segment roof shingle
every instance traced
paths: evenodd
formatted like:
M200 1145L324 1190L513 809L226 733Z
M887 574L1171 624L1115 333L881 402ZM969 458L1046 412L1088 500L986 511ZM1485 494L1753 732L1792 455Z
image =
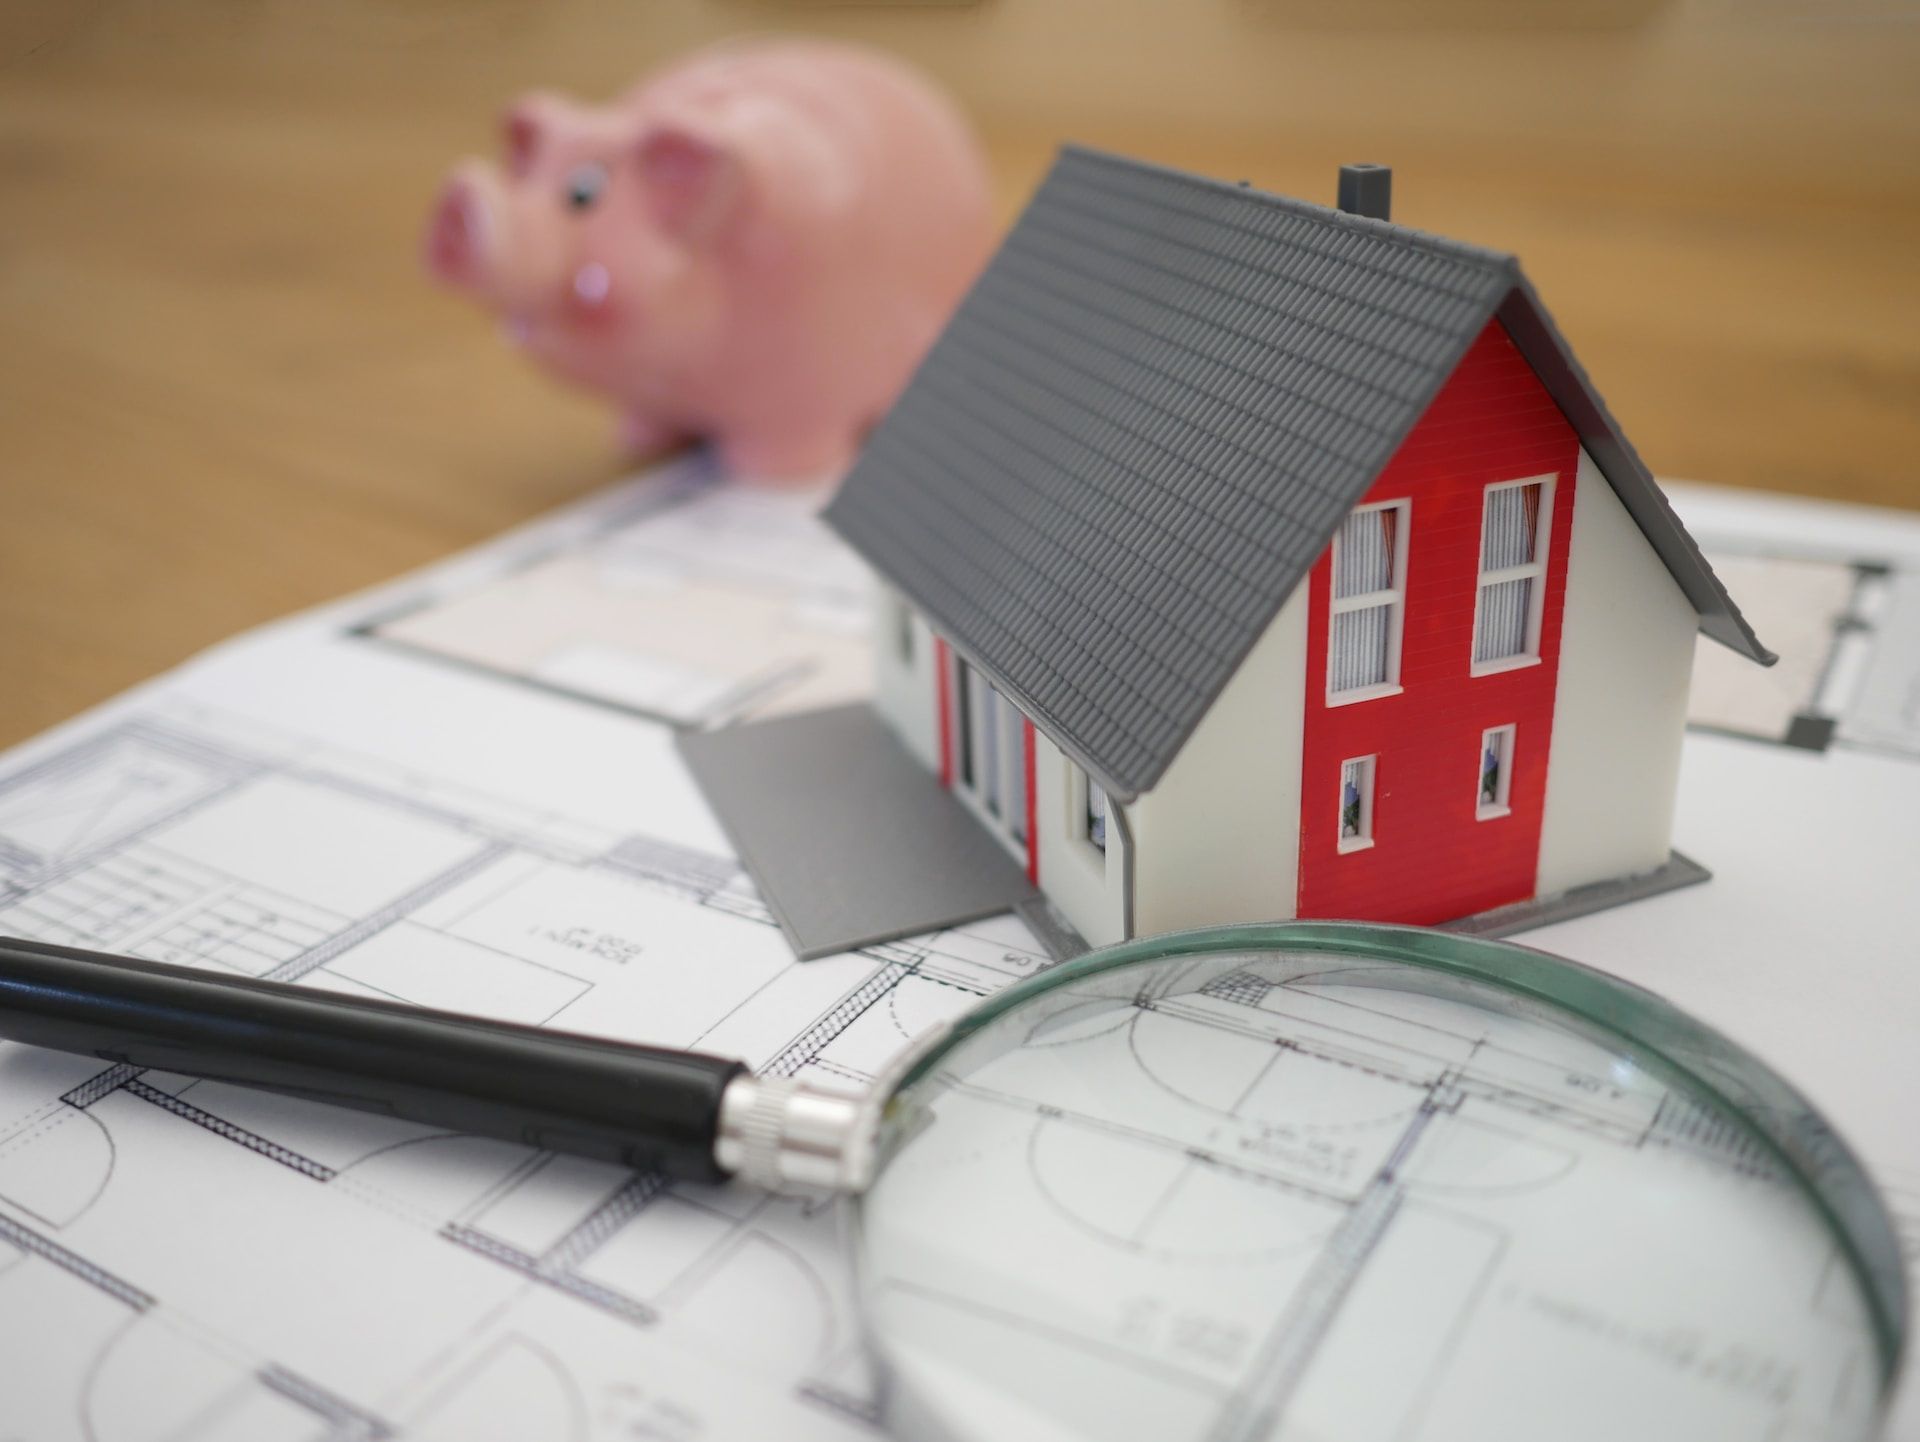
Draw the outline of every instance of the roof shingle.
M1540 325L1508 325L1547 385L1578 388L1577 404L1555 393L1577 430L1604 429L1589 449L1704 616L1731 616L1724 641L1765 657L1559 340L1511 257L1378 221L1071 147L1056 164L898 402L877 429L826 514L830 523L1064 749L1121 799L1149 789L1489 319L1518 302Z

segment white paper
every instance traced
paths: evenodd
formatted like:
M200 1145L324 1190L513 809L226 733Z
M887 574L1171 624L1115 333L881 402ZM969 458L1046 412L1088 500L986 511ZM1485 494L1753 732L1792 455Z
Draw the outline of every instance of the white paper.
M742 1056L757 1067L858 1086L918 1031L1044 963L1031 937L1011 917L818 963L794 964L658 723L620 689L686 677L651 600L757 596L749 661L704 655L709 672L752 683L786 655L765 639L790 626L826 695L848 694L847 659L862 650L858 568L826 561L803 508L718 502L695 471L676 466L422 574L243 638L0 759L0 931ZM178 1438L778 1438L870 1436L872 1399L829 1213L738 1188L663 1187L609 1168L224 1087L0 1045L0 1437L134 1442ZM1919 906L1920 766L1892 739L1876 676L1912 672L1920 643L1888 622L1861 661L1825 753L1702 733L1688 742L1675 844L1717 873L1711 883L1524 937L1654 988L1771 1060L1840 1124L1910 1221L1920 1214L1920 1048ZM1920 572L1920 525L1687 491L1676 502L1710 543L1729 549ZM530 650L466 655L409 629L409 619L510 616L530 576L591 574L632 608L612 625L571 591ZM730 710L697 686L684 724L801 702L804 687L777 687ZM1890 1435L1920 1439L1920 1408L1908 1405Z
M603 1166L219 1085L0 1044L0 1437L29 1439L324 1438L868 1437L873 1396L849 1310L833 1211L744 1189L666 1186ZM1043 964L1030 936L1012 917L807 965L795 962L656 723L410 654L353 633L354 606L242 641L22 749L0 771L0 932L740 1057L759 1069L857 1089L915 1033Z

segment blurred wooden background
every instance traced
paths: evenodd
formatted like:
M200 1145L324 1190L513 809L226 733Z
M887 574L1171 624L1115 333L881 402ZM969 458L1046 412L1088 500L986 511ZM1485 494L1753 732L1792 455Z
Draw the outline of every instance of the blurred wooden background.
M806 30L870 40L919 61L960 95L990 139L1010 214L1059 138L1072 138L1327 200L1339 161L1376 159L1396 166L1396 219L1517 251L1643 453L1664 474L1900 506L1920 501L1920 0L1017 0L853 6L689 0L6 0L0 26L0 744L15 741L248 625L394 574L577 496L621 472L606 414L521 367L470 309L428 288L417 267L417 232L441 171L460 153L493 149L493 116L509 94L536 82L601 97L689 45L739 31Z

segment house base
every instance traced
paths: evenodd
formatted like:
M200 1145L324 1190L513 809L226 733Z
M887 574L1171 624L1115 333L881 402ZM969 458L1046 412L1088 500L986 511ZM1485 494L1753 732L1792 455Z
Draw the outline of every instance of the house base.
M951 926L1045 902L1013 858L904 747L865 702L678 737L679 749L741 859L800 958L811 959Z
M1664 864L1650 871L1581 886L1554 895L1529 899L1441 924L1435 929L1485 937L1502 937L1577 918L1590 913L1650 897L1708 880L1712 874L1697 862L1674 850Z
M1083 954L1089 945L968 810L911 756L868 703L855 704L679 737L679 748L743 862L800 958L812 959L1011 912L1020 915L1056 962ZM1654 870L1507 905L1441 924L1437 929L1493 938L1527 931L1708 880L1709 871L1677 851Z
M1091 951L1091 945L1044 894L1038 894L1014 907L1015 913L1034 935L1053 961L1058 962L1072 959Z

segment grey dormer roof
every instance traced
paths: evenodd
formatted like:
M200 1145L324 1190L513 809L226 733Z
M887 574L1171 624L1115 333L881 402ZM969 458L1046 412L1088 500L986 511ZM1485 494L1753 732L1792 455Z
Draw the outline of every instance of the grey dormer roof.
M1499 317L1700 615L1702 631L1758 661L1771 662L1594 391L1511 257L1379 221L1081 149L1066 148L896 405L877 429L826 514L828 521L1046 732L1118 798L1148 791L1490 318Z

